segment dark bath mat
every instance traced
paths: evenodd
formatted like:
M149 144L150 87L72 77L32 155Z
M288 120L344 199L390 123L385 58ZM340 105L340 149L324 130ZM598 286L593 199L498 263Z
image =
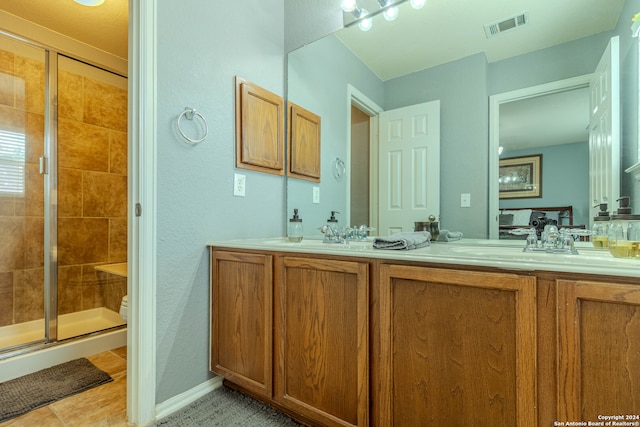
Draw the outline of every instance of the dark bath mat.
M22 415L32 410L49 404L61 399L112 381L111 377L106 373L100 370L85 358L81 358L58 365L2 383L0 383L0 422Z
M157 427L190 427L194 426L221 427L298 427L302 425L265 404L226 387L221 387L211 392L182 409L153 425Z

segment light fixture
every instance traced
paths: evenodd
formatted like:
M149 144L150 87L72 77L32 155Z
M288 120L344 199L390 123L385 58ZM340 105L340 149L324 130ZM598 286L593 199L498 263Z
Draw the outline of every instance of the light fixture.
M341 0L341 7L344 12L349 13L353 12L356 9L357 5L357 1L355 0Z
M501 155L504 149L504 147L503 146L499 146L498 149L498 154Z
M380 8L370 13L366 10L358 6L358 0L340 0L341 9L346 13L351 14L356 18L344 26L347 27L357 24L362 31L369 31L373 25L372 18L381 13L387 21L392 21L398 18L399 12L399 5L406 2L408 0L376 0ZM420 9L426 4L426 0L409 0L411 5L415 9Z
M74 0L75 2L85 6L98 6L104 3L105 0Z

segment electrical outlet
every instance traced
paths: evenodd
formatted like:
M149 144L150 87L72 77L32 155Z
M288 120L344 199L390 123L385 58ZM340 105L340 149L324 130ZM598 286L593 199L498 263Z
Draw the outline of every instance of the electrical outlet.
M234 196L245 197L246 177L245 175L238 174L234 174Z
M320 203L320 188L316 186L314 186L313 189L313 203L316 204Z
M468 193L465 193L461 194L460 202L461 204L460 205L461 207L466 208L470 207L470 194Z

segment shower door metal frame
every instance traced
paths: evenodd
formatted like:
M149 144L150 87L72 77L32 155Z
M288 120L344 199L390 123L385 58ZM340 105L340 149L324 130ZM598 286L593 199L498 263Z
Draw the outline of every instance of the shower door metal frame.
M45 64L45 115L44 138L44 159L41 163L40 173L44 175L44 202L45 206L44 237L45 254L44 265L44 293L45 343L56 342L58 338L58 260L57 251L58 235L57 231L58 199L58 159L57 140L58 118L57 108L58 92L58 53L45 48L46 55Z
M44 209L44 246L45 250L43 263L44 273L43 285L44 289L44 325L43 338L6 348L0 348L2 355L1 359L18 355L34 350L58 341L58 284L57 269L58 265L57 248L57 220L58 206L57 193L58 189L57 158L57 105L58 53L43 45L0 29L0 35L16 41L42 50L44 54L45 79L44 84L44 108L43 151L39 157L39 174L43 175Z

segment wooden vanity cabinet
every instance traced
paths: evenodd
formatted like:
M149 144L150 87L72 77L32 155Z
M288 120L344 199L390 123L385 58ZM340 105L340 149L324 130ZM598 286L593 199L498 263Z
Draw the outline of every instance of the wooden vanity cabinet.
M640 415L640 286L634 279L547 272L518 273L487 268L472 269L349 257L214 248L211 253L211 369L240 389L313 426L416 426L420 425L522 427L554 425L556 421L598 421L598 415Z
M369 419L369 262L317 258L213 249L211 255L211 338L210 369L254 396L266 401L311 425L326 426L368 426Z
M365 262L313 258L302 256L284 256L276 264L274 295L275 303L275 359L274 398L281 405L325 426L367 426L369 414L369 349L368 345L369 279L369 264Z
M558 398L558 420L598 421L598 415L638 416L640 412L640 285L634 285L591 281L569 280L558 280L557 290L558 300ZM622 421L639 422L638 417Z
M273 256L264 254L257 254L219 250L212 250L211 255L211 329L210 370L230 381L260 396L268 398L272 397L272 371L273 337L272 333L273 277Z
M458 426L536 426L536 278L528 276L504 273L481 272L413 266L382 264L380 268L379 298L380 312L380 365L377 370L379 378L379 415L376 426L412 426L425 425Z

